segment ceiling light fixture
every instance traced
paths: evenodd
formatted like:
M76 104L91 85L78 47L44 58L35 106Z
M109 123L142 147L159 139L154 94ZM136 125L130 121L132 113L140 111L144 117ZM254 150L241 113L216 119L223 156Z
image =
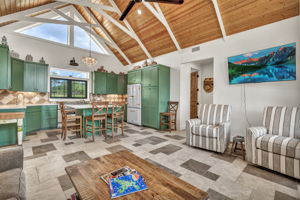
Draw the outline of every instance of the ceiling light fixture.
M90 43L89 56L84 57L82 58L82 62L89 66L90 67L91 67L97 63L97 59L93 57L92 56L91 44L92 40L92 36L91 31L92 33L92 26L91 28L92 23L91 14L92 14L90 10L89 14L90 18L90 34L89 32L90 39ZM92 1L91 2L92 4Z
M140 16L142 13L143 12L139 9L138 8L137 12Z

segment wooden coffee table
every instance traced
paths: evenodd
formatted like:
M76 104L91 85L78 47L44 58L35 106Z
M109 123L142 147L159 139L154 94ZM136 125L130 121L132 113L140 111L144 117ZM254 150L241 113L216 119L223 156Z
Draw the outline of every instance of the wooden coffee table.
M127 151L122 151L107 155L82 163L67 167L66 166L66 171L79 195L82 200L109 200L110 196L109 189L105 182L100 179L100 175L105 174L122 167L127 166L137 170L144 178L149 189L117 198L115 199L137 200L141 199L172 200L182 199L183 200L204 200L208 199L208 194L201 190L184 181L135 155Z

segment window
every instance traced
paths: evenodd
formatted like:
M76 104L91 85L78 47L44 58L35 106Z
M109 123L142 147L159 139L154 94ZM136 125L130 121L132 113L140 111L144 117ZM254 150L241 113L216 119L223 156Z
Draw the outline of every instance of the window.
M87 81L83 80L64 79L60 78L55 78L51 77L50 80L50 98L65 98L82 99L86 99L87 97Z
M90 37L88 33L84 30L79 27L75 26L74 29L74 46L80 48L88 50L90 49ZM99 47L101 46L100 45L96 43L96 42L92 36L91 45L91 50L97 52L102 53L106 53L104 49Z
M69 77L85 79L88 79L89 77L89 73L87 72L76 71L60 69L56 68L51 68L50 71L50 76L68 77Z
M45 24L41 24L25 29L21 30L20 33L31 36L43 39L48 40L59 43L64 44L68 44L68 27L67 25L57 24L51 24L43 23ZM56 20L66 20L63 18L59 18Z

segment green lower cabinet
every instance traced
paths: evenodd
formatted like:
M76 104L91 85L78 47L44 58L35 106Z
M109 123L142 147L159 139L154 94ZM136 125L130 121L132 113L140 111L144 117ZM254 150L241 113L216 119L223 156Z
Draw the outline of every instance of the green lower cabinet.
M0 129L0 146L4 146L17 144L17 124L15 123L11 124L1 124Z
M57 105L53 105L48 106L47 105L43 106L31 106L27 108L26 115L26 129L27 133L28 133L44 129L52 129L57 128L57 122L58 118L57 113Z
M154 128L158 129L159 127L159 118L158 109L157 107L147 106L143 106L142 109L142 125L145 126Z

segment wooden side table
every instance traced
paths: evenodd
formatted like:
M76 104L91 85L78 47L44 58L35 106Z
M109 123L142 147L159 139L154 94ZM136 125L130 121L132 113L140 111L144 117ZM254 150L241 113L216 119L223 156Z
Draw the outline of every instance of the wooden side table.
M241 154L237 154L236 151L237 150L241 151L242 157L243 155L243 160L245 160L245 149L244 144L245 146L245 140L244 136L237 136L233 137L233 143L231 149L231 155L236 154L236 155L240 155ZM238 145L240 145L239 149L238 146Z

